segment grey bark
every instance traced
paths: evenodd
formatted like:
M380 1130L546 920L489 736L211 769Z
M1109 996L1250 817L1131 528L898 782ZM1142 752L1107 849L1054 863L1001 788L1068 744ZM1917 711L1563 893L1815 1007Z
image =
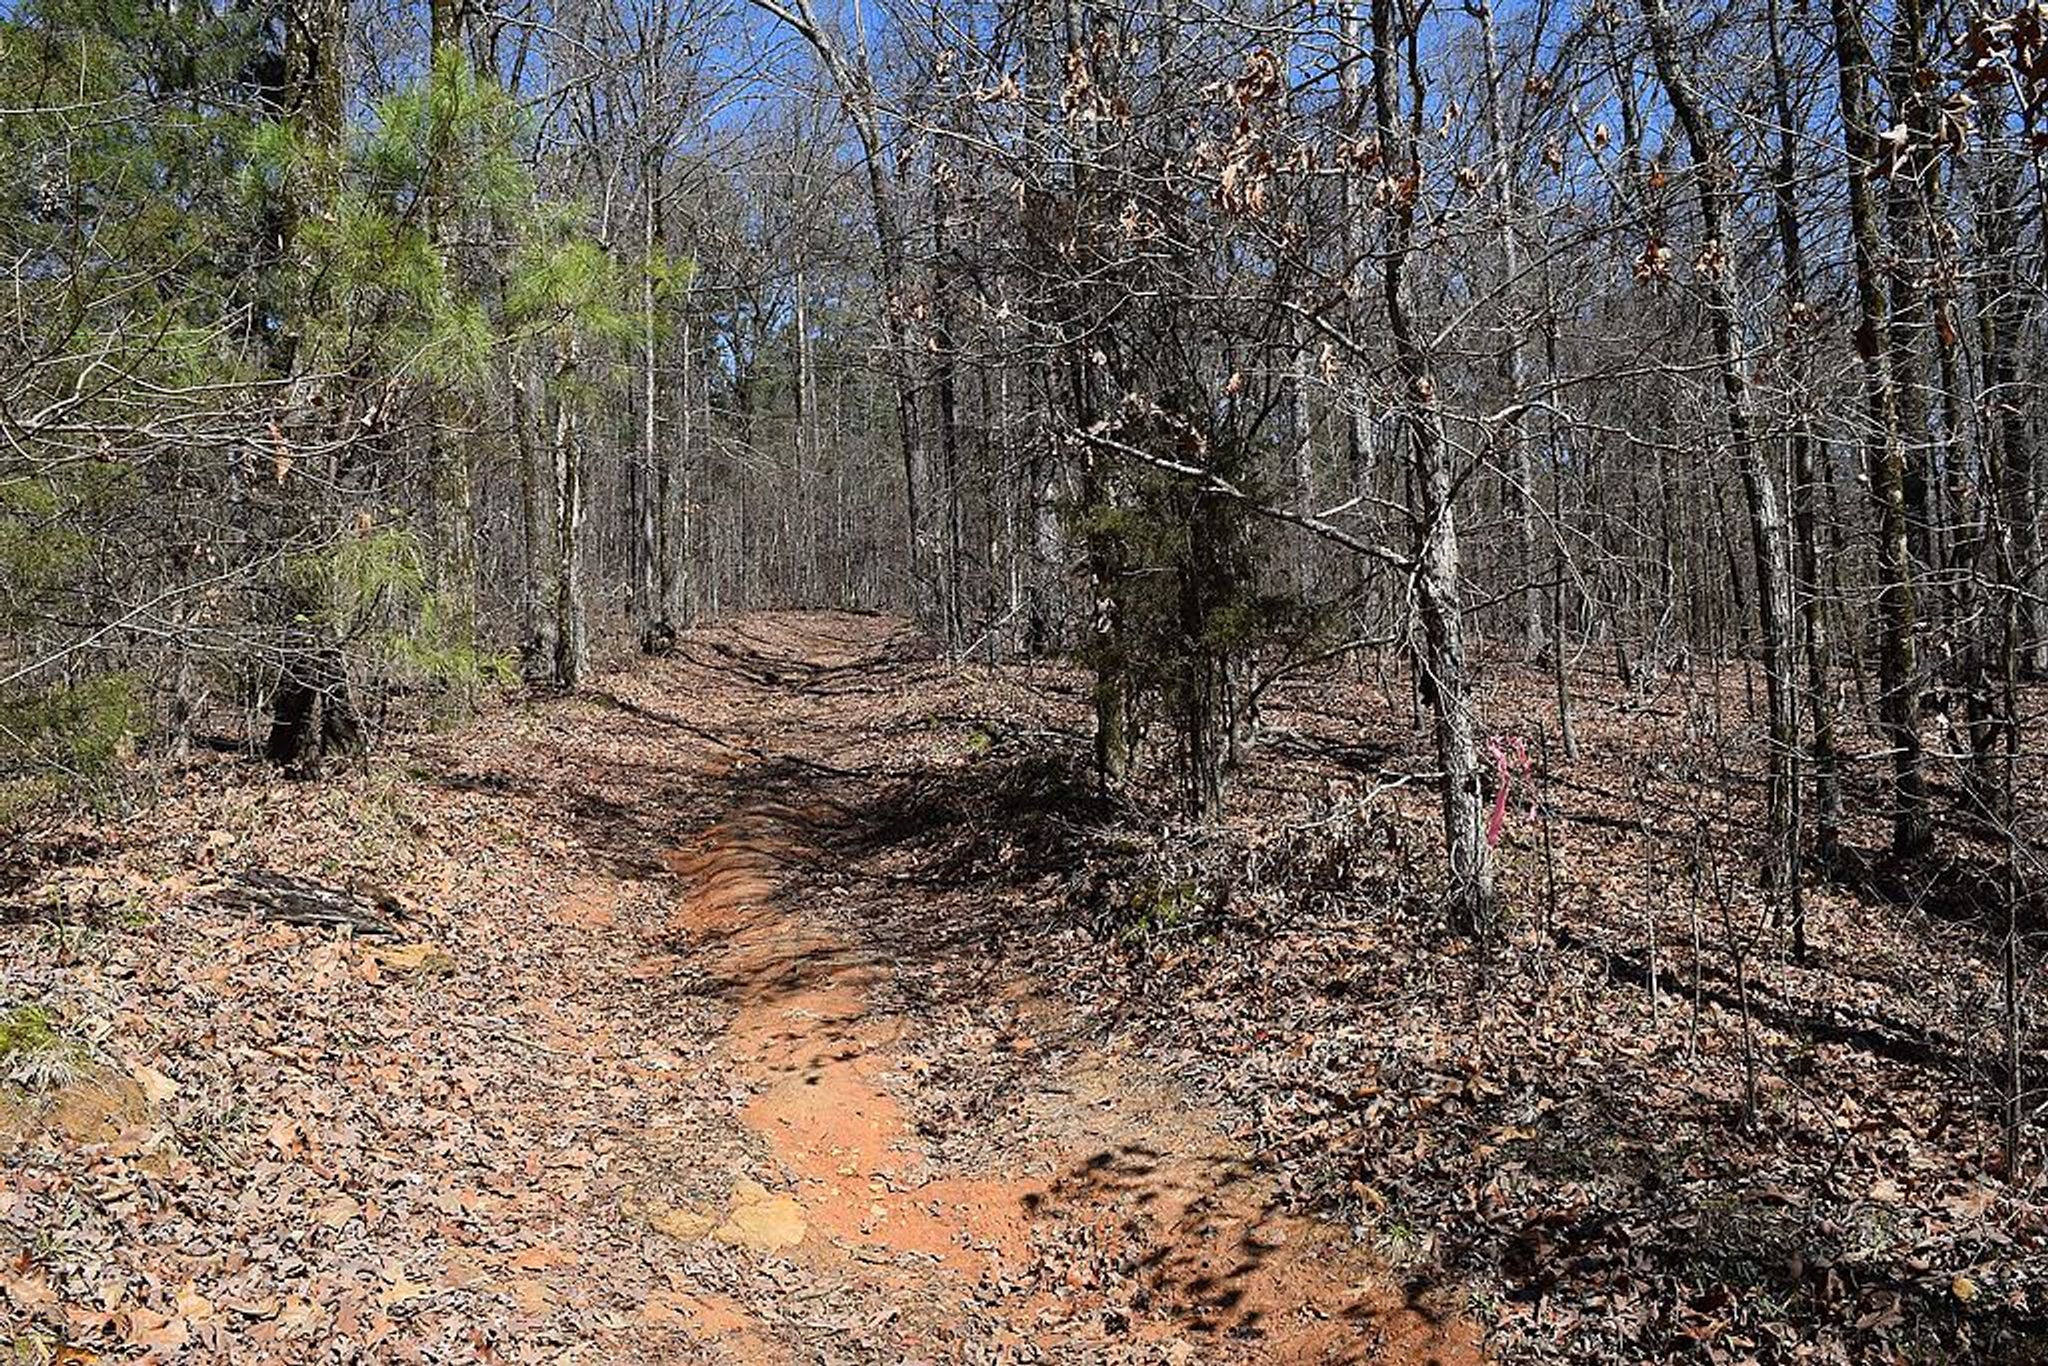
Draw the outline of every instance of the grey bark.
M1414 488L1417 543L1414 591L1422 639L1417 654L1418 681L1431 711L1439 770L1439 799L1448 866L1447 911L1453 930L1480 937L1490 932L1494 909L1492 853L1484 834L1484 805L1462 615L1460 565L1452 464L1432 359L1415 324L1407 270L1420 168L1414 146L1421 105L1414 35L1397 27L1396 0L1371 0L1373 96L1383 161L1397 183L1385 210L1381 292L1397 370L1405 390L1405 415ZM1400 87L1405 74L1415 106L1404 116Z
M1884 249L1871 179L1877 163L1877 139L1868 108L1872 61L1855 0L1831 0L1839 107L1843 127L1858 323L1854 340L1862 371L1865 412L1864 465L1878 516L1879 718L1891 760L1893 812L1891 846L1894 857L1911 862L1926 856L1932 843L1917 713L1914 572L1909 536L1904 453L1887 341L1890 335L1883 279Z

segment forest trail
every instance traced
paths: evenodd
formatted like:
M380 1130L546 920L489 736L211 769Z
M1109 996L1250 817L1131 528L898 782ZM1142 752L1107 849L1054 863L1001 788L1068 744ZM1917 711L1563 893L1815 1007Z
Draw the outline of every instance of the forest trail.
M1272 1185L1222 1134L1218 1118L1189 1107L1122 1059L1088 1047L1067 1050L1014 1101L1015 1129L993 1133L975 1162L946 1161L916 1115L943 1110L917 1014L881 1004L895 996L888 922L919 918L914 888L838 861L873 777L862 764L883 733L847 734L847 697L887 692L911 642L894 623L865 617L758 618L715 640L731 710L779 721L749 729L724 777L729 813L658 855L678 885L665 921L677 958L694 959L728 1012L717 1045L730 1085L747 1093L739 1115L758 1159L719 1202L655 1210L650 1219L683 1242L707 1238L775 1270L776 1291L765 1302L672 1279L640 1316L709 1348L713 1358L748 1363L857 1360L1409 1363L1476 1359L1468 1335L1444 1326L1384 1281L1338 1230L1280 1211ZM1036 1034L1074 1037L1073 1025L1020 977L980 982L1013 1025L991 1048L1028 1056L1040 1047ZM834 1323L859 1325L866 1341L806 1338L794 1306L824 1299L841 1307ZM695 766L714 768L732 741L683 737ZM960 973L975 976L972 939L959 939Z
M503 710L345 780L291 785L228 767L140 815L93 855L51 871L36 898L118 931L14 945L9 983L99 1039L97 1069L33 1114L0 1114L13 1186L0 1188L0 1222L34 1253L0 1270L17 1335L100 1360L577 1363L1383 1363L1474 1362L1473 1332L1387 1280L1344 1231L1283 1210L1275 1181L1117 1034L1116 1013L1063 1005L993 947L993 925L1030 904L932 862L949 828L933 788L986 805L1003 839L1020 826L974 764L975 718L1053 725L1025 688L940 661L898 622L843 614L771 614L685 635L674 656L602 680L584 695ZM224 905L215 889L250 868L387 887L400 911L397 943L272 922Z

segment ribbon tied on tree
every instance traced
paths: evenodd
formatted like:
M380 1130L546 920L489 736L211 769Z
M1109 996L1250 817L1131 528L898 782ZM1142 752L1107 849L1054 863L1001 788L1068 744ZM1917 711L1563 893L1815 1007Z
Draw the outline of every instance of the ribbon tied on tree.
M1529 779L1533 770L1526 737L1519 735L1492 736L1487 743L1487 752L1496 767L1496 793L1484 836L1489 848L1496 847L1504 830L1513 782L1517 775ZM1529 798L1529 809L1533 814L1535 797L1532 782Z

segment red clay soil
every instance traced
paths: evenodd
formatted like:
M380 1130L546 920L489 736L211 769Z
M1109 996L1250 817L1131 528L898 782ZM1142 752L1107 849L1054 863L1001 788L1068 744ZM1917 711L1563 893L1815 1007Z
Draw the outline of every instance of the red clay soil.
M1086 1140L1047 1143L1022 1134L998 1172L941 1174L891 1088L904 1071L900 1047L917 1023L871 1009L870 990L889 968L783 903L777 868L801 857L793 829L830 813L786 814L764 805L723 821L662 861L686 886L672 922L690 940L718 945L713 963L735 1010L722 1041L729 1065L754 1091L743 1118L788 1175L790 1197L755 1196L766 1238L818 1275L863 1280L921 1329L905 1350L932 1350L958 1335L947 1306L969 1304L977 1285L1039 1282L1032 1232L1050 1222L1085 1224L1097 1240L1141 1266L1155 1312L1132 1322L1095 1297L1101 1317L1087 1316L1091 1288L1083 1276L996 1300L996 1345L1104 1353L1142 1344L1163 1348L1166 1361L1476 1362L1473 1334L1410 1305L1336 1230L1275 1211L1272 1192L1204 1116L1157 1096L1107 1058L1075 1058L1065 1089L1069 1113L1046 1127ZM699 1319L705 1330L743 1344L742 1360L778 1360L761 1332L720 1303Z

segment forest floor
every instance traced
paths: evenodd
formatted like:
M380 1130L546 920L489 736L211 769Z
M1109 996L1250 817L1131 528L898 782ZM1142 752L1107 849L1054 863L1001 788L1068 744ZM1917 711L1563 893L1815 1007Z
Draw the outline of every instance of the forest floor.
M5 997L12 1055L41 1074L0 1112L1 1284L20 1361L956 1362L1470 1361L1476 1334L1448 1305L1408 1293L1338 1225L1296 1214L1222 1117L1035 979L891 864L888 797L905 774L967 762L958 730L932 715L934 669L897 624L858 616L760 617L688 636L674 659L605 680L587 696L506 710L362 774L317 785L278 784L229 761L204 768L127 825L83 822L26 889L5 929ZM354 936L250 916L230 894L249 869L349 887L398 933Z
M1815 957L1793 964L1755 922L1739 876L1757 793L1741 776L1742 680L1582 696L1580 760L1543 762L1504 805L1502 943L1484 956L1441 931L1421 745L1402 691L1351 675L1275 687L1229 823L1198 831L1100 803L1087 780L1082 681L1060 667L948 665L898 622L844 614L765 614L686 634L672 657L603 678L584 695L503 707L454 733L399 742L367 772L295 785L222 755L122 819L88 814L40 838L0 897L0 1310L20 1361L1422 1363L1500 1360L2041 1360L2048 1330L2048 1203L1999 1166L1997 966L1984 916L1950 885L1903 900L1874 873L1809 895ZM385 935L279 922L249 909L270 872L346 889ZM1486 715L1534 735L1548 706L1542 679L1503 669L1487 682Z

